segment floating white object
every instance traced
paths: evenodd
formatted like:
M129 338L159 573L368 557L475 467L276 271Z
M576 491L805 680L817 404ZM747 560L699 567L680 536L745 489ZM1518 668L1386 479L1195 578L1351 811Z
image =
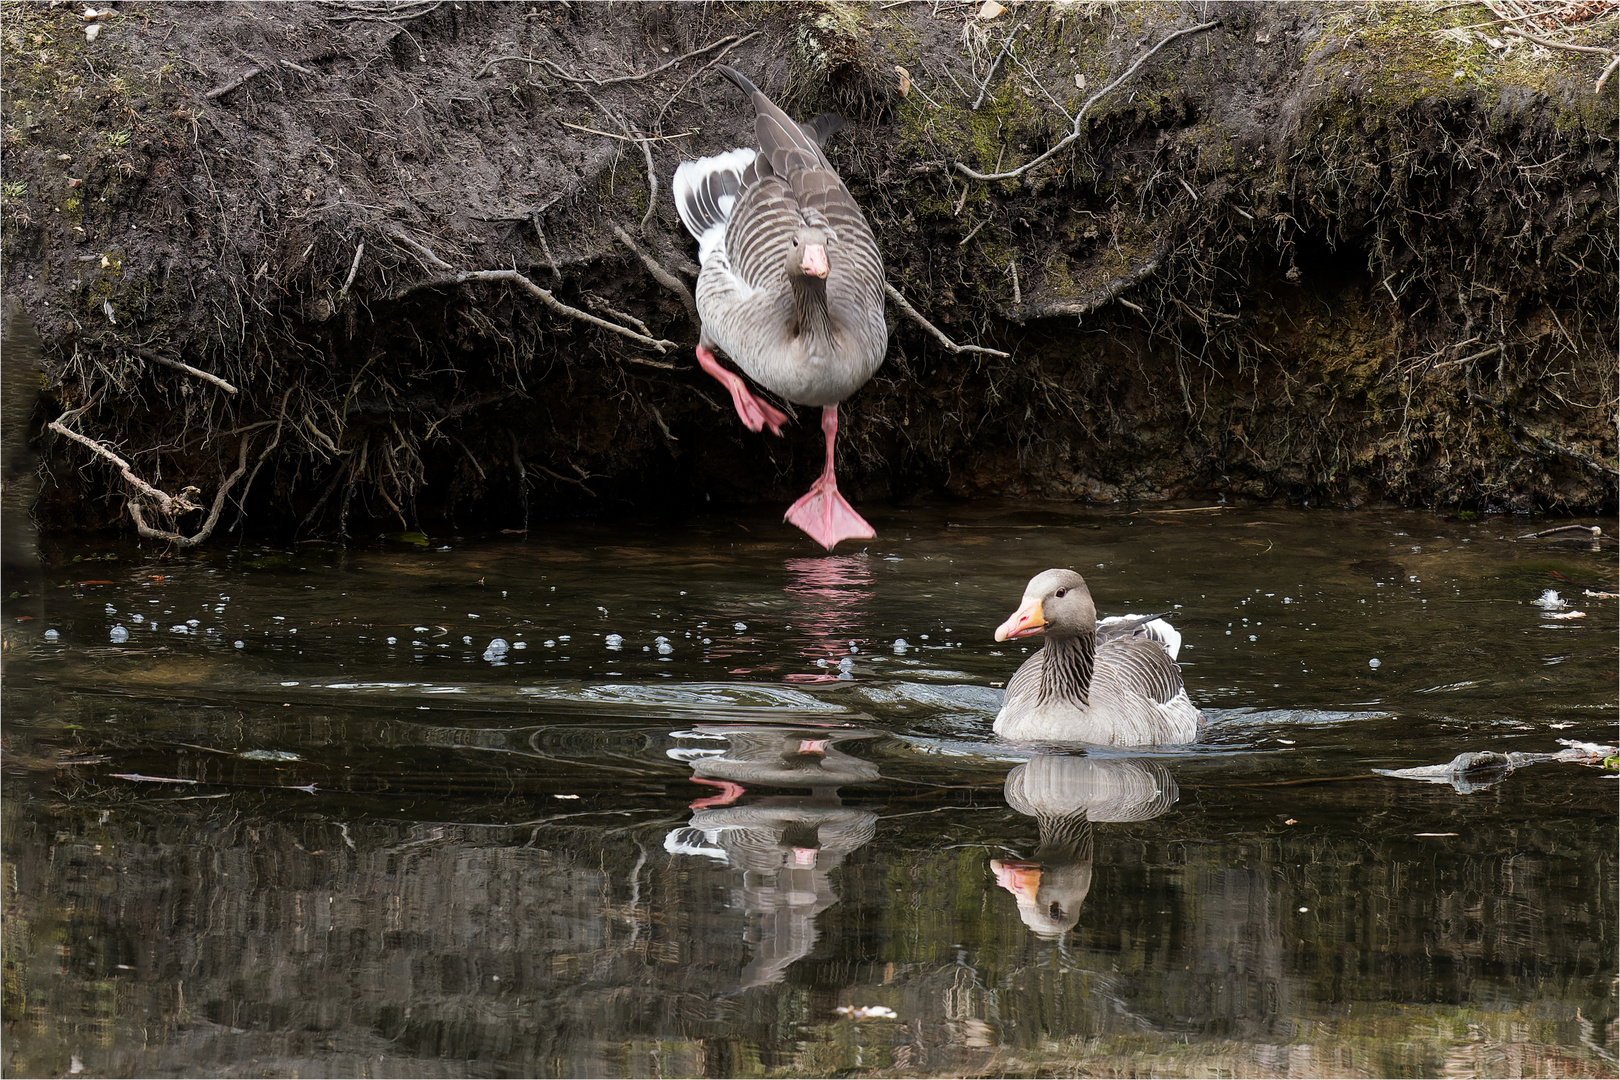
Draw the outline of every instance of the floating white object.
M1377 657L1369 659L1369 668L1376 669L1381 666L1381 662Z

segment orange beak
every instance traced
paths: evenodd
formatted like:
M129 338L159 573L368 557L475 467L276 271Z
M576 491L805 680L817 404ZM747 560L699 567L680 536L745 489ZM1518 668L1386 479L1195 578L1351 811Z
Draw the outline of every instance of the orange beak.
M1026 637L1042 633L1046 627L1039 598L1025 604L996 629L995 640L1000 641Z
M1041 864L1021 861L1006 861L991 859L991 867L999 886L1016 896L1033 898L1037 895L1042 874Z
M818 244L806 244L801 260L801 268L804 273L810 276L824 279L828 276L829 266L824 245Z

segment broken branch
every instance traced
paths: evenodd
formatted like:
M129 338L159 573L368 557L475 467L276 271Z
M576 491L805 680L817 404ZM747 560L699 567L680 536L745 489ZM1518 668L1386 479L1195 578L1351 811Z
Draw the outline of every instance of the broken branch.
M214 100L238 88L254 77L262 73L262 68L255 66L229 82L208 91L203 96L208 100Z
M954 354L967 353L977 353L1005 358L1010 356L1008 352L972 345L961 345L952 340L914 308L892 284L885 283L886 293L899 309L920 326L927 331L948 351Z
M557 77L576 84L602 87L642 80L663 72L693 57L703 54L728 43L736 43L756 35L757 31L743 37L731 35L669 61L657 68L642 73L605 79L581 78L569 74L551 61L520 56L508 56L493 58L484 65L473 78L482 78L492 66L502 62L514 60L548 67Z

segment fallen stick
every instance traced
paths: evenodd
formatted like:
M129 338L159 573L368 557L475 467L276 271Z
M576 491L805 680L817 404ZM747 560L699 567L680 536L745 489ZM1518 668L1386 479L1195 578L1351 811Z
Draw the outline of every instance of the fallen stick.
M1521 535L1515 538L1520 540L1531 539L1537 539L1564 532L1575 531L1587 533L1593 537L1600 537L1604 534L1600 527L1577 524L1569 524Z
M1166 45L1184 36L1205 31L1222 25L1217 19L1171 33L1138 59L1122 74L1094 94L1085 102L1074 118L1071 133L1037 157L1013 170L983 174L959 161L954 165L958 173L980 181L992 181L1018 178L1031 169L1049 160L1081 136L1083 120L1092 106L1130 77L1150 58Z
M227 83L210 90L204 94L205 99L214 100L238 88L254 77L262 73L262 69L255 65L236 78Z
M892 284L885 283L885 289L887 294L900 310L939 341L941 345L953 354L968 353L977 353L1005 358L1010 356L1008 352L974 345L962 345L955 342L946 335L914 308Z

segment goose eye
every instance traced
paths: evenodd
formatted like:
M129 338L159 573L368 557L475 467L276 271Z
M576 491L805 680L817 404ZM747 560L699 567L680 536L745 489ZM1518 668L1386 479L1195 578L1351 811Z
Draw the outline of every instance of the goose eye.
M1065 596L1068 590L1065 588L1061 588L1055 592L1055 598L1061 598Z
M794 247L798 247L799 245L799 241L795 238L792 242Z

